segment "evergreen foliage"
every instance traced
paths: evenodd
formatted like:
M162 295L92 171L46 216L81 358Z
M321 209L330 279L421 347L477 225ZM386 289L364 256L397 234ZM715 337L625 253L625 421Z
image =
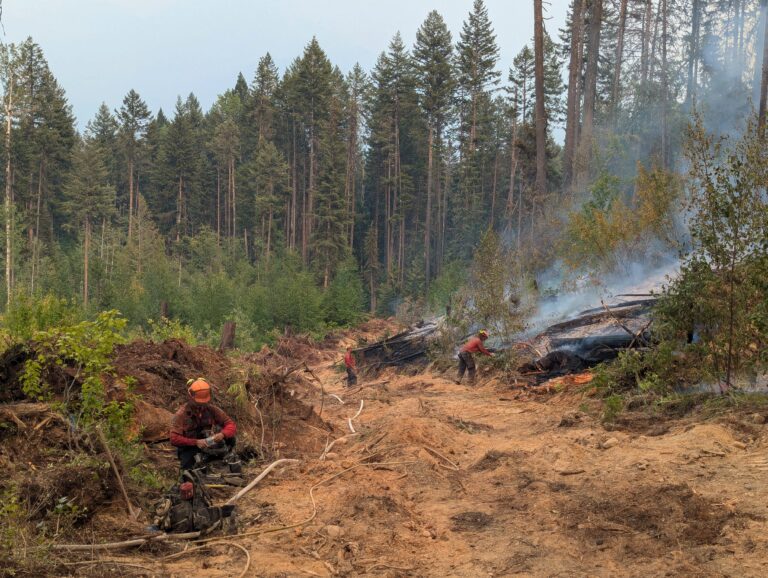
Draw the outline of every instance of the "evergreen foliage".
M65 94L33 39L3 47L0 77L2 83L3 157L5 293L10 321L15 301L49 295L83 304L89 313L118 307L133 327L145 329L166 302L171 319L193 329L200 339L212 340L221 321L238 318L253 344L287 328L311 331L352 321L363 309L390 315L398 303L442 310L449 296L470 274L492 232L500 240L508 269L527 279L563 258L574 270L608 271L643 253L643 247L686 248L675 215L681 194L682 129L694 105L702 106L705 131L738 131L749 109L749 96L759 92L758 0L626 1L574 1L558 41L543 31L544 119L534 113L534 52L524 46L503 78L493 23L483 0L474 0L456 39L437 10L429 12L410 48L397 32L372 69L338 70L315 37L284 71L267 52L251 74L239 74L206 112L193 94L179 98L173 112L151 111L137 90L130 90L114 110L102 103L80 137ZM537 123L544 123L546 191L537 183ZM564 124L567 134L563 148L553 138ZM568 101L562 77L569 66Z

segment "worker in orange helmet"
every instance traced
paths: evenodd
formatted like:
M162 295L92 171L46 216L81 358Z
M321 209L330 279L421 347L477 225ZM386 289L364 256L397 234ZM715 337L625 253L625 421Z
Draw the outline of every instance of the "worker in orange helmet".
M458 355L459 359L458 374L457 384L461 383L464 374L468 369L470 385L474 385L476 374L476 367L473 353L481 353L491 357L495 356L483 346L488 337L488 332L484 329L482 329L462 346Z
M351 387L357 384L356 361L353 352L352 347L348 346L344 357L344 361L345 367L347 374L347 387Z
M182 471L195 468L197 454L218 448L230 451L235 447L236 424L220 407L211 404L211 385L203 377L187 381L189 400L173 415L170 433L170 443L177 448L177 453Z

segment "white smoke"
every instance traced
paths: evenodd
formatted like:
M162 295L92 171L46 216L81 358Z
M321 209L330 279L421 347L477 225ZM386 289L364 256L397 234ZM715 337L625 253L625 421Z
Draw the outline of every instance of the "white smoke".
M660 293L665 285L678 274L680 264L678 259L670 256L660 261L656 261L651 264L638 262L627 263L621 272L598 279L584 275L577 279L575 288L567 291L560 291L563 276L561 267L554 268L539 277L539 285L545 296L541 298L535 313L528 321L528 332L536 332L550 325L578 317L583 311L602 307L601 301L609 305L615 305L641 297L632 297ZM547 297L547 292L553 296Z

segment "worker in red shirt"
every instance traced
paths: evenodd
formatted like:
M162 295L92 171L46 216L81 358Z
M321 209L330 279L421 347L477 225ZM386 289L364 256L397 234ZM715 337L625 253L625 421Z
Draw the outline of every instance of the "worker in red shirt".
M457 384L460 384L465 372L468 369L470 385L474 385L475 381L476 369L473 353L481 353L485 355L493 357L494 355L483 346L489 335L485 329L479 331L477 335L472 337L462 346L458 355L459 359L458 374Z
M172 418L170 437L171 444L176 447L181 469L185 470L194 468L196 462L195 456L207 449L227 447L231 451L235 446L236 424L221 408L211 404L211 386L203 377L188 381L188 388L189 400L179 408Z
M357 384L356 361L353 354L351 345L350 347L347 347L346 352L344 358L344 362L347 374L347 386L351 387Z

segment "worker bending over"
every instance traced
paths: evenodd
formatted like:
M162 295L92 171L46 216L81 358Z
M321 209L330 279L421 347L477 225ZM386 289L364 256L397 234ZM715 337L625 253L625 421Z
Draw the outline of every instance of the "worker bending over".
M477 335L472 337L462 346L458 355L459 359L457 384L461 383L464 374L468 369L470 386L475 384L476 368L473 353L481 353L491 357L495 356L483 346L489 335L485 329L479 331Z

